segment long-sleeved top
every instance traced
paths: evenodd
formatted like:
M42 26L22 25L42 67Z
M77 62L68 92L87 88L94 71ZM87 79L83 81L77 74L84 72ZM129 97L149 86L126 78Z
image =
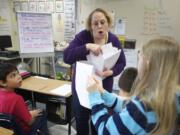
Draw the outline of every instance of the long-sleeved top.
M24 100L22 96L18 95L13 91L8 91L3 88L0 88L0 113L4 113L13 115L14 116L15 116L17 122L26 134L28 134L30 130L30 126L28 124L32 119L32 117L26 105L25 104Z
M85 56L89 54L89 52L86 48L86 44L89 43L94 43L94 41L91 32L86 30L84 30L82 31L76 35L74 39L70 44L64 51L64 57L63 55L64 61L64 62L73 65L71 64L75 64L75 62L82 60L87 60ZM108 77L103 80L103 86L104 88L110 90L108 91L112 91L113 81L113 77L120 74L121 72L124 68L126 64L125 57L123 50L121 47L120 43L118 39L115 35L110 32L108 32L108 39L107 43L112 43L113 47L118 47L116 48L121 49L121 53L117 62L113 68L112 67L113 75ZM72 80L72 89L74 92L75 88L75 66L73 66L74 72Z
M145 135L149 133L155 127L157 120L156 114L152 109L145 107L138 97L134 96L131 99L125 106L123 105L124 101L116 96L106 91L101 95L98 91L93 92L89 93L89 98L90 104L92 108L92 120L95 127L98 132L98 135ZM180 111L180 95L176 94L177 98L176 103L177 110L179 114ZM110 115L109 115L107 110L105 106L106 106L110 107L114 109L114 114Z
M99 135L144 135L146 134L154 128L156 124L156 114L150 109L145 109L145 108L142 102L136 97L134 96L122 109L124 101L115 96L105 91L101 98L101 96L99 92L96 91L89 94L90 105L92 106L92 120ZM108 106L113 108L115 112L114 114L110 115L109 115L107 110L105 106Z

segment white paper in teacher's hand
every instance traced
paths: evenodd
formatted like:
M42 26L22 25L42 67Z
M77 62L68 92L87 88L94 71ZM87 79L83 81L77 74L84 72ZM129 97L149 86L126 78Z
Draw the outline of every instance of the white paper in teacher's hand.
M109 43L101 47L102 51L102 54L101 54L97 56L92 53L90 53L90 54L86 56L89 63L92 63L94 66L95 70L102 71L105 69L103 68L111 69L116 63L120 55L121 51L122 50L119 50L115 47L112 46L112 43Z

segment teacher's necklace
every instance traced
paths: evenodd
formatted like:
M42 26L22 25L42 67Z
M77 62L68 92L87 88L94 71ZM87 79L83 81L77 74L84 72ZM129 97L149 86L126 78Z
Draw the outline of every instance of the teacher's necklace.
M105 45L107 43L108 39L108 33L107 33L104 38L99 40L95 40L95 44L101 45Z

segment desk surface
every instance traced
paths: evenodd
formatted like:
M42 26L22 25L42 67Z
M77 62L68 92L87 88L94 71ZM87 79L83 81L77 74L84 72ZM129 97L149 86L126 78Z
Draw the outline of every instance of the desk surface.
M0 127L0 135L13 135L13 131L2 127Z
M29 91L37 92L50 95L61 96L53 93L51 92L50 91L56 88L64 85L65 84L71 84L71 82L58 80L52 79L36 76L32 76L28 78L25 79L25 81L24 79L20 88L25 89ZM71 96L71 92L70 92L65 95L63 95L62 96L67 97Z

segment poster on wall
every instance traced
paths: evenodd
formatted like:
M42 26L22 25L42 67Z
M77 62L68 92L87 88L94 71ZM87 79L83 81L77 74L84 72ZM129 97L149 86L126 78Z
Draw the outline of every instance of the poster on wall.
M33 12L37 12L37 3L33 1L31 2L29 2L29 11Z
M53 40L52 25L52 15L49 13L39 13L21 12L17 12L17 18L19 35L20 47L20 52L21 54L34 53L39 53L54 52Z
M38 3L38 12L45 12L45 2L41 1L39 2Z
M8 2L4 0L5 1L1 1L0 8L0 35L11 35L11 23L10 14L8 6Z
M75 32L75 0L70 0L72 1L66 0L64 0L64 14L65 18L64 23L64 37L65 41L69 42L74 38Z
M54 11L54 5L53 1L46 1L45 9L47 13L48 12L53 13Z
M125 35L126 23L127 22L123 19L119 18L115 20L115 34L118 35Z
M21 3L18 1L14 1L13 5L14 3L14 11L16 12L21 11Z
M56 11L57 13L62 12L63 12L63 1L56 1Z
M28 11L28 2L24 1L22 1L21 4L21 11Z

